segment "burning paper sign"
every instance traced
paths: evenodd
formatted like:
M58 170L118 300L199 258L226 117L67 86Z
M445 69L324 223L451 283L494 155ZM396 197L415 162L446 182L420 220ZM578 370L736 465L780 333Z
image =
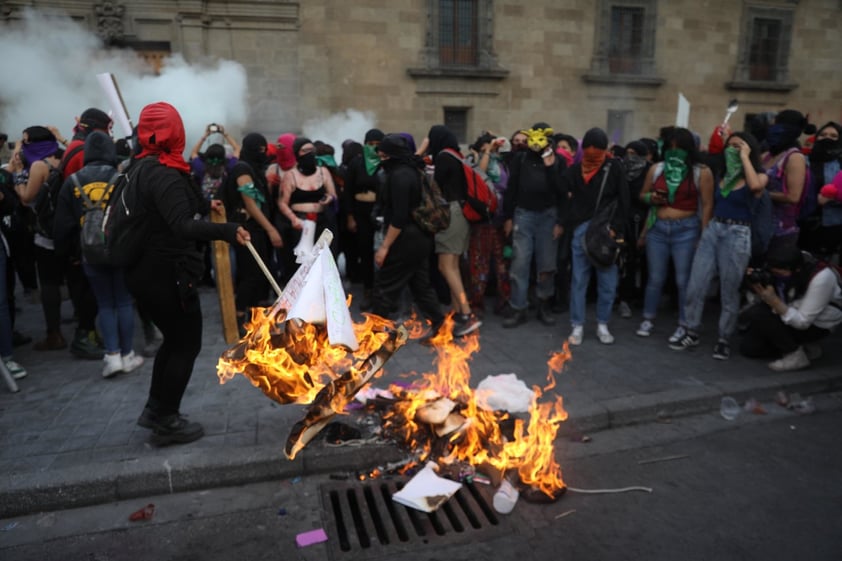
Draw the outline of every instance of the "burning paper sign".
M462 484L439 476L434 472L434 462L428 462L401 490L393 494L393 500L408 507L427 512L434 512L461 488Z

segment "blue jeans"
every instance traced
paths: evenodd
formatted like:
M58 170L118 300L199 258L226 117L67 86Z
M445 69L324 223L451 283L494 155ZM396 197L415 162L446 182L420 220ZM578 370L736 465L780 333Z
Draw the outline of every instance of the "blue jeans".
M686 319L688 328L695 331L700 328L705 301L709 286L714 276L718 274L720 281L720 293L721 307L718 330L719 338L727 341L734 332L737 324L740 302L740 287L751 256L751 231L749 226L724 224L712 220L703 233L693 261L685 306Z
M571 323L574 327L584 325L587 292L592 270L596 269L597 281L597 322L606 323L610 320L611 312L618 282L618 266L614 265L604 268L594 268L585 253L582 240L590 221L586 221L575 228L571 245L571 254L572 276L570 302L570 313Z
M548 299L554 295L554 273L556 269L556 259L558 248L558 240L553 239L553 229L557 222L557 212L555 206L541 211L531 211L520 208L515 209L513 221L513 256L510 269L511 289L510 306L516 310L525 310L528 306L527 296L529 285L531 260L535 257L537 278L536 295L542 301Z
M695 250L700 230L700 219L696 216L674 220L657 220L646 234L646 252L648 268L648 279L645 291L643 315L644 319L652 320L656 317L662 291L667 278L670 256L674 264L679 303L679 325L685 325L685 315L684 302Z
M13 330L11 320L9 302L7 292L7 269L9 260L4 247L2 247L2 241L0 241L0 357L7 359L12 357L13 352L12 335Z
M123 356L132 352L134 329L134 311L132 298L127 288L123 269L106 266L99 266L83 263L83 267L97 301L99 326L103 340L105 351L109 353L120 352Z

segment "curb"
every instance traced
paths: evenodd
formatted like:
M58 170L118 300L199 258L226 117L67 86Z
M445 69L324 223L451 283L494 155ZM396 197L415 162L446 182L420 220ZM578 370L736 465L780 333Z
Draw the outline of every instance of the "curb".
M309 447L294 461L286 461L277 448L264 446L240 447L223 457L217 450L203 450L184 454L161 462L159 457L97 463L63 470L61 482L56 482L56 472L40 472L11 476L9 489L0 490L0 519L48 511L77 508L127 499L219 487L225 487L329 473L363 471L404 459L406 455L391 444L367 444L364 455L355 447L328 447L320 442ZM800 380L791 373L776 374L758 378L618 398L591 405L561 426L558 436L569 436L578 432L594 432L631 425L650 423L664 418L688 416L718 410L722 396L729 395L740 401L753 397L762 401L773 398L777 391L806 395L842 391L842 375L813 372Z

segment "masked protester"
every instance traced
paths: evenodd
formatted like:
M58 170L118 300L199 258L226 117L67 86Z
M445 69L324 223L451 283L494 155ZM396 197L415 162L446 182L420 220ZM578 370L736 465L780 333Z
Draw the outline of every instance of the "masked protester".
M765 271L749 271L748 277L751 288L762 299L746 312L747 330L741 342L740 351L744 356L755 358L778 358L767 365L774 371L788 371L806 368L823 353L819 342L842 322L842 270L792 246L782 246L769 251Z
M708 225L713 209L713 176L709 168L702 164L692 136L686 128L675 127L665 145L664 162L654 165L649 171L639 197L640 201L650 206L645 242L648 268L648 278L645 290L643 321L636 333L640 336L649 336L654 328L654 323L667 276L670 260L673 265L679 304L679 326L668 340L670 344L677 344L686 334L687 324L685 309L686 289L700 232Z
M714 349L714 358L724 360L730 357L730 340L736 329L740 304L740 290L746 269L752 256L751 227L753 198L761 196L768 182L768 176L762 172L759 144L753 136L747 133L735 133L727 138L725 151L726 173L717 186L715 191L713 217L703 232L694 255L686 292L685 311L686 330L682 338L668 345L675 350L682 350L697 346L704 307L710 284L715 276L719 277L719 296L721 306L718 327L718 339Z
M181 117L174 107L164 102L149 104L141 111L137 128L137 138L141 152L134 159L150 157L152 161L142 167L137 178L142 206L145 210L149 235L139 260L126 269L127 285L139 308L148 315L164 336L155 358L148 399L137 424L153 431L151 442L160 446L194 441L204 435L203 425L182 416L180 410L181 401L191 376L195 359L201 350L202 334L202 314L197 286L204 270L203 255L195 241L223 240L233 243L243 244L250 239L248 231L234 223L219 224L195 219L203 203L202 195L189 178L189 165L182 157L185 147L185 135Z
M625 171L619 162L610 162L608 155L608 136L602 129L592 128L585 133L581 144L583 160L566 169L562 177L562 191L567 207L565 228L572 232L571 247L572 282L570 300L570 315L572 330L568 340L574 346L582 343L586 306L586 297L592 271L597 273L597 337L602 344L612 344L615 340L608 327L618 281L618 265L596 268L590 262L585 252L583 238L589 224L598 211L597 205L601 184L605 181L602 199L598 202L601 208L617 200L617 210L612 221L611 229L616 239L623 240L629 209L629 193Z
M835 177L842 169L842 125L830 121L817 130L816 139L809 157L809 165L813 188L807 195L810 199L804 203L815 209L811 216L802 221L798 245L803 249L818 257L829 260L842 249L842 204L834 197L821 197L819 193L824 186L832 183Z

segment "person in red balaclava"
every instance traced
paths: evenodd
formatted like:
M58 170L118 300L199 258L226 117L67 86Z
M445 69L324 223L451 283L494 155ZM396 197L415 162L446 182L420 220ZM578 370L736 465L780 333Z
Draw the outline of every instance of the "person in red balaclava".
M203 256L195 241L225 240L231 243L246 244L250 239L248 232L234 223L215 223L194 219L204 201L202 195L189 179L189 164L184 160L185 134L181 116L173 106L163 102L149 104L141 111L137 129L137 141L141 149L130 169L136 166L142 206L145 210L148 230L145 247L137 262L126 268L127 285L138 305L162 332L163 341L155 357L149 394L145 407L137 422L141 426L153 430L152 444L160 446L194 441L204 435L203 425L188 420L180 414L180 404L193 370L194 361L201 349L202 333L202 316L197 288L204 269Z

